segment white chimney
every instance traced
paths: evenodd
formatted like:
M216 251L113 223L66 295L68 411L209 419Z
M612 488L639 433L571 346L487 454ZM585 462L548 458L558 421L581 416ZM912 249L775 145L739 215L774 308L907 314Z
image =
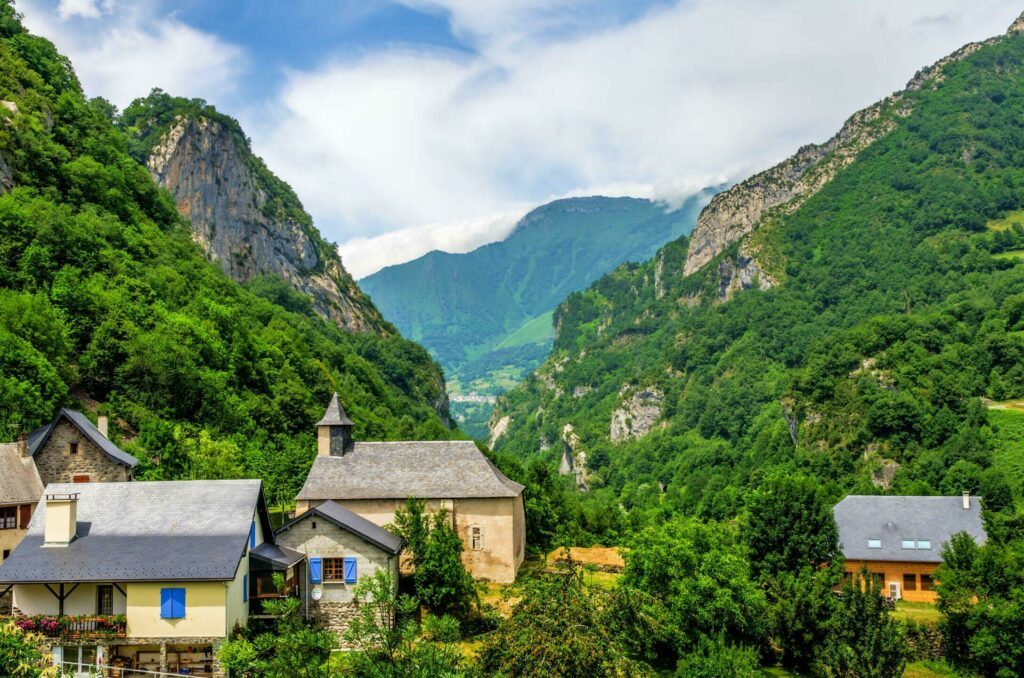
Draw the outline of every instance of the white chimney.
M962 506L964 510L970 510L970 493L966 491L962 493Z
M108 415L105 413L99 413L97 417L97 428L104 437L108 437Z
M27 434L24 432L20 432L18 436L17 443L19 454L22 458L28 457Z
M45 495L44 536L44 546L67 546L76 537L77 525L77 509L78 493L56 493Z

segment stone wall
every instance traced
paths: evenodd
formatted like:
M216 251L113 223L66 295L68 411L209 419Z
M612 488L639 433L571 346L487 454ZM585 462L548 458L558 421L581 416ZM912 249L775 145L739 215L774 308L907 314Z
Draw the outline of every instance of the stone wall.
M130 479L128 468L110 458L95 444L66 419L61 419L42 448L35 455L35 461L43 486L53 483L71 483L76 475L88 476L90 482L111 482L126 481ZM78 443L77 454L71 454L69 445L74 442Z
M310 614L325 628L335 633L339 641L339 646L343 649L352 649L352 645L345 640L345 634L351 622L359 612L359 604L354 602L335 602L323 600L311 603Z

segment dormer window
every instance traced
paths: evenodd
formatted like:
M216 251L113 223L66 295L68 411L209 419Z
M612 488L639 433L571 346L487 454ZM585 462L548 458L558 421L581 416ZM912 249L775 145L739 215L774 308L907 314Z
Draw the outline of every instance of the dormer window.
M868 549L882 549L882 544L881 539L868 539Z

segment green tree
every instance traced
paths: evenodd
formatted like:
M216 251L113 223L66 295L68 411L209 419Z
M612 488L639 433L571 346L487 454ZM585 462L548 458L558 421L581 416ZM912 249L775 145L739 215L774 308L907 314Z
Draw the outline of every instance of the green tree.
M794 573L808 567L814 568L837 559L840 555L837 529L832 510L833 503L826 495L819 481L808 476L776 476L766 481L749 499L747 519L741 532L750 552L751 567L756 575L787 572Z
M891 616L885 600L874 577L864 569L859 576L850 578L844 586L830 625L829 639L822 656L822 662L827 668L830 675L842 678L895 678L902 675L906 664L906 648L901 627Z
M774 644L780 651L780 660L783 666L801 672L808 672L818 661L829 640L831 624L836 613L836 599L832 590L839 581L842 565L834 562L830 567L818 570L806 567L795 573L781 572L765 580L769 609L770 628Z

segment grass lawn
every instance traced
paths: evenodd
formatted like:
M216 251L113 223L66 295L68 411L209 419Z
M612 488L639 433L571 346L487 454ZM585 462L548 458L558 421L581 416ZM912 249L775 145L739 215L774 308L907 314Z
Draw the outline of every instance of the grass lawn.
M900 600L896 602L896 608L893 614L894 618L906 621L913 621L918 623L931 624L938 624L941 618L941 615L936 606L930 603L911 602Z
M1024 250L1020 249L1008 250L1000 253L992 254L993 258L1001 259L1016 260L1024 259Z
M987 228L992 231L1000 231L1007 230L1018 224L1024 227L1024 210L1016 210L1009 212L1004 218L991 220L987 224Z
M943 661L921 661L908 664L903 674L904 678L936 678L954 676L959 675Z
M989 419L995 432L996 441L995 452L995 466L1002 470L1012 489L1020 495L1024 481L1024 402L1014 401L1002 403L992 403L989 407Z

